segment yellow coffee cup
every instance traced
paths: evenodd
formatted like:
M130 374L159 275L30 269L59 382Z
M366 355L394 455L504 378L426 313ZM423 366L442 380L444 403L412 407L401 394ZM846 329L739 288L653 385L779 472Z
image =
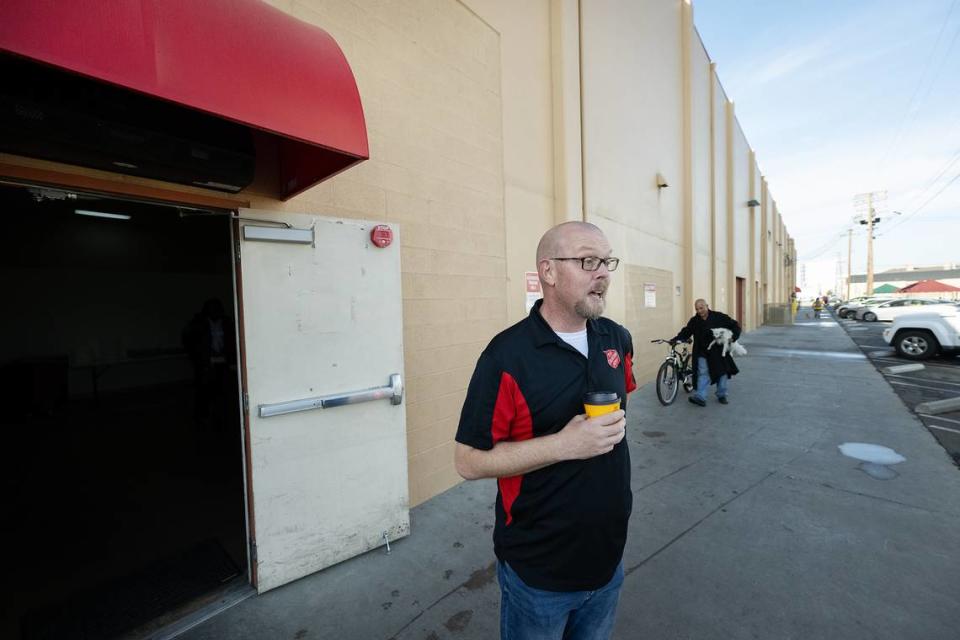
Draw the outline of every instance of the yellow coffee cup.
M589 418L600 416L620 409L620 400L619 396L616 392L602 391L596 391L585 394L583 398L584 406L585 411Z

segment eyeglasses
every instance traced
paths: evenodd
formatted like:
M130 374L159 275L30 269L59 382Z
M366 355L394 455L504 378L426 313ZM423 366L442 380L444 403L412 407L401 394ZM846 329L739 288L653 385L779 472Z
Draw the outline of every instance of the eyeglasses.
M614 257L608 258L601 258L593 256L587 257L567 257L549 258L553 260L580 261L582 270L589 271L594 271L598 270L601 264L605 265L608 271L612 272L616 270L620 260Z

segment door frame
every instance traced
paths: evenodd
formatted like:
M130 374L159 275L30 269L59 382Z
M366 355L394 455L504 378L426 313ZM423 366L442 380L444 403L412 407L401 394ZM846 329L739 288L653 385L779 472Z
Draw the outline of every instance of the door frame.
M253 508L253 489L251 467L252 461L246 356L246 346L243 297L243 287L240 242L241 238L239 212L235 209L231 214L230 228L234 291L234 316L236 323L236 332L240 396L243 443L243 458L244 494L246 522L248 578L251 585L256 589L258 585L258 578L255 515Z
M249 413L244 400L247 396L245 359L242 316L242 282L240 278L238 208L249 207L249 202L136 184L124 183L51 170L28 167L0 162L0 183L27 188L31 187L75 191L124 200L140 201L165 206L199 208L230 216L229 232L230 252L233 266L232 275L235 334L237 342L239 395L237 400L240 405L243 452L241 461L244 480L245 543L247 559L247 580L253 587L257 587L255 535L250 464Z

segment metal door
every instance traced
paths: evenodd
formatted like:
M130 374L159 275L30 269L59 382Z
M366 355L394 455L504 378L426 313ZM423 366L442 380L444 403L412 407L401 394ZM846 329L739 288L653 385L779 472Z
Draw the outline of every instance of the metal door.
M382 249L371 240L372 222L247 209L242 211L239 243L247 421L252 554L258 591L266 591L409 534L405 408L402 402L402 316L399 238Z

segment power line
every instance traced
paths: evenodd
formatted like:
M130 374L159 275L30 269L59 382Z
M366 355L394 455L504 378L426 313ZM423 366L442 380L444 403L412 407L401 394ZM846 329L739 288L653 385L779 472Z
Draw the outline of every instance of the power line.
M959 0L953 0L939 31L933 47L924 65L924 69L907 105L893 139L878 163L877 174L885 168L886 160L897 147L906 122L908 118L912 121L919 111L919 102L916 108L912 108L915 100L926 80L927 74L931 67L935 54L955 8ZM928 92L924 94L924 100ZM950 46L952 49L953 41ZM945 57L941 61L941 65Z
M939 180L939 179L949 171L957 161L960 161L960 150L958 150L942 167L935 177L927 182L927 184L911 199L910 205L922 199L926 194Z
M828 252L835 247L838 241L842 238L846 231L841 232L843 233L834 233L834 237L832 238L824 244L813 250L799 257L798 259L808 261L813 260Z
M940 195L955 182L960 178L960 173L958 173L948 182L919 207L899 220L886 230L886 234L900 226L915 216L922 212L922 210Z

